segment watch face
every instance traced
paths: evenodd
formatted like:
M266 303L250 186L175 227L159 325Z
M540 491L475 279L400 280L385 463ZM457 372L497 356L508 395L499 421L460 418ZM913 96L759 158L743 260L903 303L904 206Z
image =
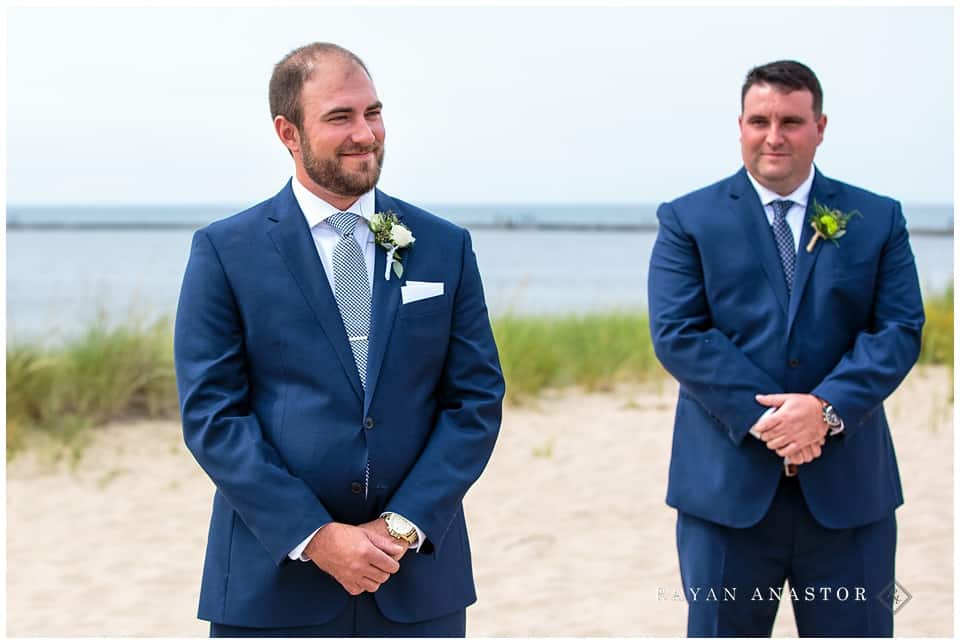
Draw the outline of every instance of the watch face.
M413 531L413 527L411 523L399 515L394 514L390 516L389 524L391 529L400 534L405 535Z
M832 407L829 407L824 410L824 418L827 423L830 427L834 427L840 424L839 418L835 411L834 411Z

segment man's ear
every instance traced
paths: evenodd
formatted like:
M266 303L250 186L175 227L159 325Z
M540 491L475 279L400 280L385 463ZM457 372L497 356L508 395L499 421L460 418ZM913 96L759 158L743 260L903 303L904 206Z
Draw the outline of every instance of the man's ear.
M825 129L827 124L827 118L826 114L821 114L816 122L818 134L818 145L822 143Z
M274 119L274 125L277 135L281 142L288 150L293 157L300 151L300 136L299 129L283 115L277 115Z

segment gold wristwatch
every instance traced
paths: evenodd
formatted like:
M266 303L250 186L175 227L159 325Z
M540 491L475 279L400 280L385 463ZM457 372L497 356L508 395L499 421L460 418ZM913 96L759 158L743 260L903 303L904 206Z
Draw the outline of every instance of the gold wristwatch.
M400 515L389 512L383 515L389 534L393 537L404 541L411 546L417 542L418 536L417 531L413 524Z

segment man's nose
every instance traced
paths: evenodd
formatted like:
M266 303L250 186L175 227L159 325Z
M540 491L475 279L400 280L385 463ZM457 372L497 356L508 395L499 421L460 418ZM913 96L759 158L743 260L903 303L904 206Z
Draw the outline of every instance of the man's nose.
M781 130L775 123L768 129L765 141L768 146L773 147L778 147L783 144L784 140Z
M371 126L365 119L361 118L356 123L351 134L352 141L359 144L373 144L376 140L376 136Z

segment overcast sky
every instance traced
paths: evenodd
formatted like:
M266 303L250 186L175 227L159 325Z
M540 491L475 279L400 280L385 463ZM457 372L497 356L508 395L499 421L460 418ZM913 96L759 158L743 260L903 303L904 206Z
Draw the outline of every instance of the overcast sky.
M733 173L741 165L737 125L740 84L751 65L791 57L811 65L823 83L828 126L816 160L823 173L908 202L950 202L953 195L953 85L952 8L440 8L112 8L11 8L7 16L7 199L9 203L254 203L276 192L293 170L291 160L273 133L265 94L272 66L291 49L314 40L330 40L353 50L366 61L385 107L386 162L380 186L403 199L422 203L608 203L664 201Z

